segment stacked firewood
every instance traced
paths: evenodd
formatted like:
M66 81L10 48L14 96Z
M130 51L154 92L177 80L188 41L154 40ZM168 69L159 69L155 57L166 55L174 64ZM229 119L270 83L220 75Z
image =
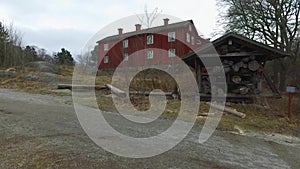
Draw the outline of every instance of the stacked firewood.
M260 93L259 83L261 79L261 73L263 65L256 60L255 56L248 56L250 57L245 57L241 59L237 59L233 60L227 59L222 60L222 66L217 66L211 67L209 72L213 72L209 76L207 73L207 68L202 71L202 92L206 94L215 94L220 95L224 94L224 91L217 87L219 83L223 83L218 81L220 74L224 71L226 77L226 81L228 88L228 93L240 94L243 95L252 94L256 94Z

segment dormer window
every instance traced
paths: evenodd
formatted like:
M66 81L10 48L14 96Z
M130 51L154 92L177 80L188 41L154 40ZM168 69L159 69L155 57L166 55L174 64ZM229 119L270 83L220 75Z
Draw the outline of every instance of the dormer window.
M147 45L153 44L154 42L153 35L148 35L147 38Z

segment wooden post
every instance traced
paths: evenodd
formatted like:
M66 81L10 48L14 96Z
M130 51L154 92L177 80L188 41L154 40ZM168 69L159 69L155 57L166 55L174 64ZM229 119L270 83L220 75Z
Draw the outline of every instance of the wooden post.
M291 107L292 105L292 99L293 93L297 92L296 91L296 87L292 86L287 86L286 91L288 94L288 118L291 119L292 117Z
M196 75L196 79L198 86L199 92L201 92L201 87L202 89L201 84L201 69L200 62L199 58L195 57L195 63Z
M288 93L288 118L291 119L292 117L291 107L292 101L292 93Z

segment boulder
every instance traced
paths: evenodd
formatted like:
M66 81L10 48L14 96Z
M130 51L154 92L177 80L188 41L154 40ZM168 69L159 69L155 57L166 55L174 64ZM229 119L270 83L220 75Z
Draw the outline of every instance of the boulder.
M31 62L25 65L26 66L34 68L37 71L49 73L57 74L59 73L59 69L58 66L44 61L37 61L35 62Z

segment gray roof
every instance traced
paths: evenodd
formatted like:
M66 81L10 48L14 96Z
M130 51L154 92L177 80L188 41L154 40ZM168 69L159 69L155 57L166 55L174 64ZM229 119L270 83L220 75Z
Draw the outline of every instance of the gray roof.
M212 48L222 44L222 43L227 42L226 39L230 38L234 38L239 40L249 45L250 46L258 48L265 53L269 53L266 56L268 60L290 56L290 54L279 50L270 46L264 44L256 41L235 33L230 32L215 40L202 46L194 51L189 53L181 59L186 60L187 60L191 59L197 55L198 54L203 54L208 52L214 51ZM218 55L214 57L225 57L223 56ZM211 57L213 56L211 55L206 55Z
M98 41L97 43L104 42L114 41L137 35L143 34L147 34L156 33L164 32L172 30L174 30L185 27L187 24L192 23L194 25L193 21L192 20L188 20L186 21L169 24L166 26L164 25L156 27L145 29L140 30L142 31L136 31L125 33L121 35L117 35L109 36L103 39Z
M216 46L220 43L224 42L225 39L233 37L234 38L238 39L247 43L254 46L257 46L267 51L272 52L278 55L278 56L283 57L290 56L290 54L279 50L275 48L259 42L248 38L244 36L236 34L237 33L229 32L223 36L213 41L212 43Z

